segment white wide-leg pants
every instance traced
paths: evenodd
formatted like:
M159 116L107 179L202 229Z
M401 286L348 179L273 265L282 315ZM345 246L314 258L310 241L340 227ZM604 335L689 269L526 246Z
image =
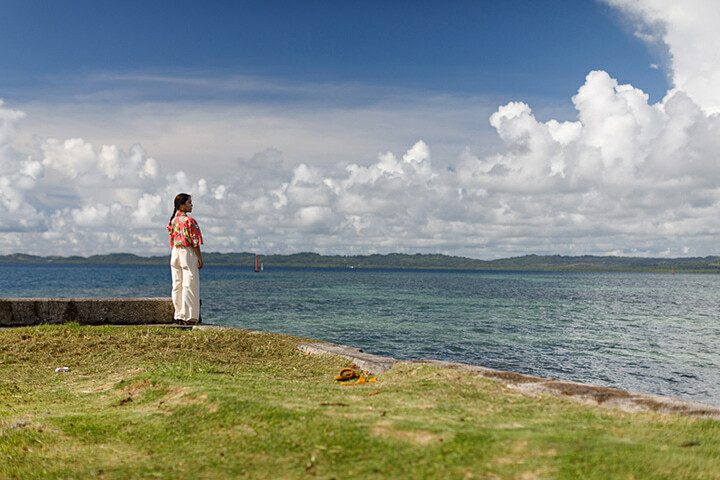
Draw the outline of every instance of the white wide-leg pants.
M175 311L174 316L175 320L200 320L199 273L199 263L197 255L193 247L176 247L172 249L171 259L172 287L172 299Z

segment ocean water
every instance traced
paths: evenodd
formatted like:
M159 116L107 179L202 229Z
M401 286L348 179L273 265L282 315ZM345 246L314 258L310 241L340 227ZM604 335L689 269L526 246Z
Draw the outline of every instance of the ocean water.
M680 274L494 272L334 269L267 269L259 274L248 268L207 266L200 272L204 322L289 334L353 346L370 353L404 359L430 358L469 363L509 371L676 397L720 406L720 276ZM158 266L0 264L0 297L109 297L170 296L170 267Z

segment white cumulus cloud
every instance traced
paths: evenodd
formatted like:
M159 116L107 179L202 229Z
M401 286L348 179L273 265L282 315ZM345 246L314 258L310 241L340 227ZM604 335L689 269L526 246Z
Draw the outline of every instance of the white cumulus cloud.
M537 121L528 105L516 101L502 107L490 119L507 146L507 152L484 158L467 155L458 167L458 181L467 198L474 197L491 215L491 224L512 233L512 240L531 250L533 232L540 235L539 241L556 245L559 251L594 252L622 251L630 253L666 251L679 255L686 251L707 254L713 250L706 240L717 234L720 224L715 217L720 196L717 185L720 180L720 137L713 133L720 128L720 117L706 114L683 92L674 92L661 103L650 105L646 94L630 85L620 85L605 72L593 71L573 98L578 120L574 122Z
M717 47L720 41L720 31L717 27L717 20L720 14L720 3L712 0L686 0L682 1L664 0L603 0L607 3L622 10L634 24L638 38L652 44L661 44L667 47L670 57L671 79L676 90L685 92L699 105L709 113L720 112L720 92L717 87L720 82L720 52Z

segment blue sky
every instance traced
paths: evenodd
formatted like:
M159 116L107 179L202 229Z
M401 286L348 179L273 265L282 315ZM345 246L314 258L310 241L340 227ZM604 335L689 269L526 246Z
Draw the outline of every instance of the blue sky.
M592 69L604 69L623 83L630 83L649 93L656 102L668 88L666 74L649 66L658 62L609 6L591 1L415 1L411 2L305 1L224 2L164 1L93 2L89 1L50 2L5 0L0 25L2 37L0 85L7 91L30 96L69 78L101 72L146 72L190 75L203 72L265 76L291 81L363 83L469 94L492 94L502 97L530 96L555 98L565 102Z
M712 21L720 8L705 0L691 0L681 8L667 0L542 1L284 2L172 2L25 1L3 0L0 21L0 195L0 253L87 254L125 251L140 254L165 254L164 226L174 194L182 190L191 193L211 251L354 253L423 252L494 258L536 253L678 256L715 254L719 172L715 158L719 104L720 56L711 49L718 39Z

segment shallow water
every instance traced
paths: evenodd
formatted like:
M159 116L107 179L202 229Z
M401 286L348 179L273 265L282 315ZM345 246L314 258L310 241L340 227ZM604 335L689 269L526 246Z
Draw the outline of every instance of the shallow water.
M200 271L204 322L283 333L355 346L371 353L405 359L430 358L462 362L521 373L677 397L720 405L720 324L718 320L720 276L619 273L574 273L419 271L340 269L267 269L262 273L239 267L209 266ZM0 297L106 297L169 296L170 284L169 266L67 265L22 265L0 265Z

